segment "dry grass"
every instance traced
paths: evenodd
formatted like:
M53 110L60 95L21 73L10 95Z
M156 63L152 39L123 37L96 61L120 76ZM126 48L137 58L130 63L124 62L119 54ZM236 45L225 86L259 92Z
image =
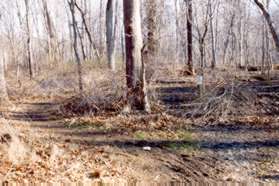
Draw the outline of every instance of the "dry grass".
M25 75L19 76L20 82L16 81L15 77L7 77L8 85L8 90L10 98L15 101L24 101L23 98L27 101L29 99L34 101L34 99L59 100L72 97L79 94L77 73L75 64L63 64L59 65L54 69L45 69L40 72L40 74L37 74L35 78L31 80ZM104 102L113 102L114 99L118 99L119 97L124 95L123 89L125 81L124 71L112 72L100 65L85 63L83 67L83 75L82 75L84 90L84 94L88 99L92 100L92 99L96 100L105 99Z
M13 126L12 127L8 121L2 118L0 121L1 125L0 126L1 131L0 134L0 155L5 158L6 158L15 165L20 164L26 161L30 161L34 160L35 155L31 151L30 147L21 140L20 136L20 132L18 132Z

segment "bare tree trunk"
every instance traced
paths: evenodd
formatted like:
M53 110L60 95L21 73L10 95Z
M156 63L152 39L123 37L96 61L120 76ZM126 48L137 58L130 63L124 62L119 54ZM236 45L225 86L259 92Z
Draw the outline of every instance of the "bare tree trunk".
M102 22L103 18L102 20L103 14L103 2L105 1L101 0L100 0L100 4L99 6L100 10L99 15L99 44L100 50L99 48L100 54L100 56L103 57L104 53L103 38L103 20Z
M73 37L73 46L76 59L78 71L78 76L79 90L81 94L83 91L82 71L81 59L80 58L78 50L78 31L76 19L75 14L75 0L69 0L68 2L70 9L72 19Z
M272 69L272 57L270 51L269 53L270 47L269 33L266 30L266 40L265 38L266 42L267 62L267 72L268 80L270 80L270 72ZM270 0L266 0L266 9L269 10L270 4ZM279 55L279 52L278 53Z
M179 35L179 23L178 8L178 0L174 0L175 8L175 17L176 33L176 45L175 52L176 50L175 54L176 58L175 57L176 63L179 61L180 51L179 44L180 40Z
M211 37L211 46L212 58L211 67L213 70L216 66L216 59L215 44L214 34L213 23L213 17L212 2L213 1L209 0L209 4L210 18L211 16L210 21Z
M235 14L234 12L230 20L230 23L227 34L224 44L223 60L223 64L226 64L226 62L228 50L230 39L230 38L232 35L232 30L234 25L235 19Z
M87 58L85 50L84 39L84 37L82 36L84 36L80 30L81 29L77 29L78 36L80 43L81 50L82 54L82 58L84 62Z
M9 103L9 100L6 87L5 75L4 70L5 72L4 67L5 69L4 64L3 56L0 60L0 106L3 106L7 105L8 101Z
M218 48L219 46L219 23L220 7L221 3L222 2L218 1L216 7L217 11L216 9L216 15L215 26L214 33L215 31L214 37L215 35L214 43L215 49L214 54L215 52L215 60L217 64L217 58L220 59L219 56L220 58L219 54L220 48ZM217 65L216 63L215 65Z
M122 24L121 31L121 37L120 35L121 39L121 53L122 57L123 65L126 65L124 64L126 56L125 47L125 34L124 27Z
M202 72L202 76L203 74L203 70L205 66L205 44L206 38L208 31L209 18L210 19L211 19L209 11L209 2L210 4L209 0L208 3L206 13L206 17L204 21L203 26L204 27L202 31L202 29L197 29L198 39L199 44L200 58L200 64Z
M278 54L279 52L279 37L274 26L270 15L264 6L261 2L258 1L260 0L254 0L254 1L261 11L269 27L271 35L272 35Z
M152 60L152 58L156 56L158 46L156 34L157 30L157 20L156 22L157 16L157 1L152 0L148 0L147 3L147 31L148 29L147 38L147 53L148 61Z
M187 7L187 50L188 58L187 63L189 72L193 74L194 73L193 66L193 35L192 31L193 19L193 13L192 0L185 0Z
M76 8L77 8L81 15L83 24L90 44L90 48L93 50L96 57L99 62L101 61L100 53L99 52L93 40L92 36L90 32L90 30L86 21L85 15L86 16L83 10L79 7L77 3L75 3Z
M268 34L267 31L266 23L264 19L263 21L262 26L262 42L261 51L262 49L261 53L262 51L261 66L261 72L263 76L265 74L266 60L266 34Z
M238 11L238 15L237 36L238 36L237 43L238 50L237 51L237 57L238 61L237 62L238 66L243 67L245 66L244 61L244 26L243 22L244 23L243 19L245 18L246 6L245 2L238 0L236 6Z
M116 10L116 0L108 0L106 10L106 33L107 51L108 65L111 70L114 71L116 70L115 57L115 51L116 33L116 16L115 18Z
M143 110L149 112L150 108L148 101L146 89L145 71L145 67L142 58L142 51L143 43L141 29L140 3L140 0L123 0L124 23L125 31L126 55L126 67L127 89L128 87L127 94L127 104L124 110L126 112L133 110Z
M24 1L25 3L26 16L25 14L26 21L26 25L27 37L26 45L27 43L27 56L29 72L30 79L34 78L33 77L32 60L32 55L31 36L30 30L29 15L29 0L26 0Z
M56 35L54 27L49 10L48 5L46 0L42 0L43 7L44 11L43 12L45 20L45 22L48 34L48 52L49 60L52 62L57 60L56 57L57 57L56 54L57 50L56 45L57 47Z

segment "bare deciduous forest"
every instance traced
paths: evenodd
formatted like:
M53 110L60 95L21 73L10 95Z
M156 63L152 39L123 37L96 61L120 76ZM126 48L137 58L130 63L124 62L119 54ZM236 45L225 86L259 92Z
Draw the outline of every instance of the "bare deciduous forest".
M1 0L0 5L0 151L0 183L82 183L132 185L223 182L252 183L277 183L279 179L279 0L62 0Z

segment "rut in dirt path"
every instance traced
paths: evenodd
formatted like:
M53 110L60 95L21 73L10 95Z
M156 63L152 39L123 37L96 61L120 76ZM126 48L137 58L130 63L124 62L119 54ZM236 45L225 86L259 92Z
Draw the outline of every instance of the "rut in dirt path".
M11 120L24 121L35 121L33 122L40 121L46 121L44 122L51 121L59 120L63 119L63 116L59 109L59 104L55 103L47 102L41 102L39 103L22 103L16 104L15 109L8 111L2 112L3 116L7 119Z
M198 107L200 105L196 104L192 104L193 100L199 98L199 90L197 86L193 83L193 80L189 79L185 80L167 80L157 81L156 83L157 87L155 90L157 94L160 105L164 107L168 114L169 114L180 117L182 116L186 116L187 118L187 114L186 111L192 110Z

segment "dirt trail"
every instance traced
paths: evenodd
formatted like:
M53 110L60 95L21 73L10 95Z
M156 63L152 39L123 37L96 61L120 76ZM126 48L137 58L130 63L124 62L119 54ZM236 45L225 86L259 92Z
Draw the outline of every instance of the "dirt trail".
M32 121L48 121L62 119L62 115L59 111L59 104L55 103L47 102L36 102L32 103L19 103L15 105L15 109L12 111L8 111L4 113L4 116L8 119L13 120Z
M101 175L91 179L100 179L107 176L117 179L121 178L131 180L141 180L158 182L159 181L204 181L220 179L218 176L224 171L217 165L218 160L214 157L201 155L192 155L188 153L180 153L168 148L167 145L174 143L171 141L147 140L144 139L140 140L134 138L133 134L126 131L103 131L93 126L92 128L75 127L65 121L59 113L58 105L50 103L30 103L26 104L18 104L16 111L5 114L12 124L18 128L21 132L21 137L30 143L39 145L41 150L56 146L62 149L64 156L71 153L74 148L77 153L72 161L78 161L82 164L93 160L93 164L88 163L88 167L92 166L92 170L101 170ZM81 173L83 177L91 173L87 168L80 168L79 173L75 179L78 179ZM58 175L62 177L60 169L49 168L56 174L52 179L57 180ZM22 180L24 176L31 177L27 173L22 173ZM83 153L89 153L90 155L84 159ZM144 147L150 147L152 150L144 150ZM111 166L118 172L111 172ZM34 149L38 155L37 147L33 146ZM52 157L51 152L44 152L50 154L48 158ZM107 166L102 166L105 161ZM50 179L45 177L40 179ZM75 176L70 174L68 177ZM96 156L97 153L102 156ZM32 137L32 140L28 139Z

